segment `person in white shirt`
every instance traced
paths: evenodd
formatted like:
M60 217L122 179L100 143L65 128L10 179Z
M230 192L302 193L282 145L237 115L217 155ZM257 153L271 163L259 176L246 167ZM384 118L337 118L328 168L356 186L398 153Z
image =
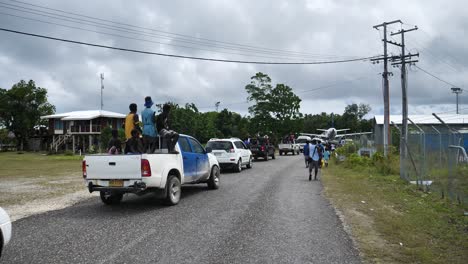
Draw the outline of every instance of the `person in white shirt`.
M311 181L312 177L312 169L314 169L314 180L317 180L317 177L319 165L320 156L319 153L319 148L316 140L312 140L312 144L309 145L309 155L310 159L309 170L309 181Z

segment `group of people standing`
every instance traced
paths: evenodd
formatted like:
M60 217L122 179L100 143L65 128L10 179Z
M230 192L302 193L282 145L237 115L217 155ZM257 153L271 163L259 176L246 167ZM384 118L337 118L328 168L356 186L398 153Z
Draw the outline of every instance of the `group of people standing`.
M305 159L306 168L310 169L309 170L309 181L313 180L312 179L312 170L314 170L314 180L317 180L318 169L322 167L322 161L327 168L328 166L328 162L330 157L330 153L329 149L324 147L320 142L315 139L311 140L313 141L307 140L304 146L303 152Z
M167 148L168 152L176 154L175 146L179 137L178 133L170 129L169 114L172 107L168 104L164 104L162 113L157 116L155 111L151 108L154 104L150 96L146 96L145 99L145 109L141 112L142 122L137 114L137 104L133 103L129 105L129 112L126 117L123 125L126 140L123 154L129 154L153 153L158 148ZM119 139L117 130L112 130L112 138L109 142L108 147L109 154L117 154L122 153L122 145Z

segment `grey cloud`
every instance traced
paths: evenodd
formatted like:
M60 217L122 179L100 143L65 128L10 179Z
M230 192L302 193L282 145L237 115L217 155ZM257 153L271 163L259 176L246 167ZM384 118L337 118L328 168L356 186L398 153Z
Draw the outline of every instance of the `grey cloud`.
M242 65L191 61L128 53L43 40L0 32L0 87L7 88L21 79L35 79L38 85L49 88L49 97L59 112L99 108L99 72L105 72L104 104L107 110L126 113L130 102L137 102L142 108L144 96L151 95L156 102L174 101L182 105L192 101L204 111L213 110L215 102L221 101L221 105L242 113L247 113L245 86L257 70L269 74L275 83L284 83L292 87L303 100L301 111L305 113L315 113L324 111L341 113L346 103L370 103L374 113L382 113L381 64L375 65L365 62L329 65L290 66ZM194 2L184 1L140 1L136 3L125 1L44 1L33 3L135 25L233 43L238 43L275 49L299 51L323 55L374 55L383 52L379 34L372 26L381 22L399 18L410 24L417 24L423 31L408 34L408 49L421 51L421 67L463 87L468 82L468 50L465 46L466 38L465 3L453 0L449 6L443 1L394 1L384 4L373 1L224 1L210 0ZM7 27L60 37L144 50L198 56L252 60L279 60L270 58L249 57L138 41L36 23L0 15L0 25ZM410 111L428 113L434 109L443 111L455 102L448 86L419 71L409 71ZM401 111L401 91L398 69L391 68L395 75L391 79L391 99L392 113ZM155 41L168 41L159 39L62 22L61 23ZM442 63L431 54L441 57L456 69ZM316 91L300 92L325 86L330 86ZM191 45L186 43L171 41L174 45ZM234 53L249 53L245 51L222 50ZM221 50L214 47L203 47L208 50ZM303 60L319 60L316 56ZM398 50L391 47L391 52L398 54ZM462 103L466 102L462 93Z

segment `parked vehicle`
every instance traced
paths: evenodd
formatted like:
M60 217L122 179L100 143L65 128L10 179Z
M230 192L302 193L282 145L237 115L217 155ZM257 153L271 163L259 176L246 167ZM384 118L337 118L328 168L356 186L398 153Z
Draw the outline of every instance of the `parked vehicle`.
M283 140L283 142L278 146L279 148L279 154L281 155L289 153L292 153L292 155L300 154L300 149L299 144L296 143L294 139L292 140Z
M9 242L11 238L12 232L12 227L10 218L6 211L0 207L0 257L1 257L3 249Z
M265 138L254 138L250 140L250 144L249 147L255 160L256 160L260 157L264 158L267 162L269 157L270 157L275 160L275 149L274 145L270 143L269 139Z
M247 147L240 139L236 138L224 139L220 139L214 138L209 140L206 146L211 148L213 153L217 159L219 164L223 168L233 168L236 172L240 172L244 165L248 168L252 168L253 160L252 152Z
M83 176L90 192L99 191L102 202L109 205L119 203L125 193L134 193L138 195L149 193L155 193L166 201L167 205L174 205L179 202L181 194L181 185L188 184L207 183L210 189L218 189L220 179L220 168L215 156L211 152L210 148L205 148L193 137L186 135L180 135L176 149L181 154L169 154L160 150L153 154L119 155L85 155L82 166Z
M310 141L313 139L309 136L299 136L296 140L296 142L299 146L300 151L302 154L305 145L308 139Z

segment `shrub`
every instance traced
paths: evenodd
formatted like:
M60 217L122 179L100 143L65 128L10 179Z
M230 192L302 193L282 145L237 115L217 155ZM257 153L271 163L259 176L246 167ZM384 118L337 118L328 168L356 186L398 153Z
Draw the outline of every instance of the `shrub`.
M68 150L64 152L64 155L67 156L73 156L74 154L72 151Z

